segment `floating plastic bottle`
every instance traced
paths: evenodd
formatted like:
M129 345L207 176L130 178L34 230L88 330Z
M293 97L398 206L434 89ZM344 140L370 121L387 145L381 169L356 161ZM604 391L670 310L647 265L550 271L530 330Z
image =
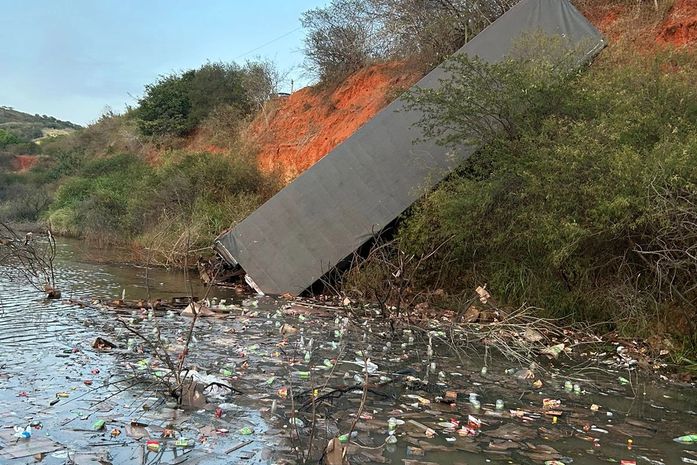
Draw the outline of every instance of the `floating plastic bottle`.
M340 443L345 444L349 442L349 434L343 434L338 437ZM353 431L350 435L351 440L352 439L355 439L357 436L357 431Z
M159 442L155 440L148 440L146 443L146 447L148 451L154 452L158 452L160 450L161 446Z
M690 435L686 435L675 438L672 440L678 443L685 444L697 444L697 434L688 434Z
M19 427L15 426L17 427L14 427L15 432L14 436L20 439L28 440L32 438L31 426L27 426L26 428Z

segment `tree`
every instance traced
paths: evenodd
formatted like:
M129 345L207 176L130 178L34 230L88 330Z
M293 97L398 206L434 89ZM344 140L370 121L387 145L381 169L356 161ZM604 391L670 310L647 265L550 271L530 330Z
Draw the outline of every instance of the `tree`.
M155 83L146 86L145 94L139 101L139 106L133 112L138 124L139 130L145 135L168 135L183 136L191 132L216 108L233 106L243 117L250 114L272 95L274 88L273 67L267 63L249 62L243 67L233 63L208 63L197 69L163 76Z
M517 0L482 0L474 2L467 0L333 0L329 6L308 11L303 15L301 22L308 31L305 41L306 67L324 82L339 81L374 60L389 59L409 59L429 69L440 63L485 27L508 10Z
M371 60L387 56L389 48L388 42L383 42L384 35L380 34L380 26L374 19L367 3L363 0L334 0L326 7L313 9L304 13L300 21L308 31L305 41L306 68L319 77L320 81L327 83L337 82L368 64Z
M192 71L182 75L171 75L161 77L157 83L146 86L145 96L139 100L139 106L136 111L138 126L141 132L146 135L160 135L169 134L184 135L193 128L189 120L191 105L186 86L188 80L192 78Z
M508 10L518 0L487 0L473 2L469 0L366 0L374 18L381 23L382 33L388 37L393 46L393 54L405 58L414 57L429 67L437 65L485 27Z
M22 142L19 137L12 133L8 131L0 129L0 148L3 148L13 144L17 144Z

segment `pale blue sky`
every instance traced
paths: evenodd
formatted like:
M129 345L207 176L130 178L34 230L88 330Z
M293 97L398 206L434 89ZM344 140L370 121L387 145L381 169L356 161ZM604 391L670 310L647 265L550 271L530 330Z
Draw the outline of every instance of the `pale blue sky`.
M0 104L30 113L46 114L84 124L96 120L107 106L118 112L142 94L144 85L155 81L159 75L200 66L207 61L238 61L263 57L277 63L280 70L291 71L297 85L309 83L309 79L299 67L303 58L301 50L304 31L300 29L299 17L303 11L325 4L329 0L205 0L195 1L173 0L0 0Z

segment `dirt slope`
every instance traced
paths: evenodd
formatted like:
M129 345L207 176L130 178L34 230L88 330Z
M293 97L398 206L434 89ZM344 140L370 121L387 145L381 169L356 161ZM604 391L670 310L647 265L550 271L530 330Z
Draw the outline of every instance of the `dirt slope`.
M35 166L39 162L39 157L35 155L16 155L12 160L12 167L15 171L20 172L24 172L29 170Z
M309 167L346 139L371 118L402 90L407 89L421 77L420 73L407 70L402 63L375 64L351 76L335 89L329 90L312 87L303 88L289 96L275 101L275 107L262 112L251 125L250 136L260 148L258 159L261 167L266 171L279 170L288 181Z
M659 48L666 46L684 47L697 44L697 0L658 0L658 11L654 7L654 3L647 1L640 4L627 2L596 0L585 0L580 7L581 12L610 40L610 46L621 42L624 48L629 42L635 50L642 53L653 53Z
M679 46L689 45L697 43L697 0L676 0L667 17L661 26L660 32L658 37L659 41Z

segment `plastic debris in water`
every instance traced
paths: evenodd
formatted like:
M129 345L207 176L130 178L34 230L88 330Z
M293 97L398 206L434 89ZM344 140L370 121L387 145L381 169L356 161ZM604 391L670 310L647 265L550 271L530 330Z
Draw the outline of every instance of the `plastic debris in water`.
M685 444L697 444L697 434L688 434L690 435L686 435L675 438L672 440L678 443Z
M561 402L560 400L552 399L545 398L544 400L543 398L543 408L546 409L557 408L561 406Z
M148 451L154 452L158 452L160 450L161 446L159 442L155 440L148 440L146 443L146 447Z
M175 447L184 448L193 448L195 444L195 442L193 439L181 438L175 442Z
M290 418L288 422L291 425L295 426L299 428L303 428L304 427L304 423L301 419L297 418L293 417L295 418Z
M31 426L27 426L26 428L16 426L14 427L15 433L14 437L27 440L32 438Z
M547 347L541 350L540 353L548 356L551 358L557 358L565 348L565 344L561 343L556 345L548 347Z

